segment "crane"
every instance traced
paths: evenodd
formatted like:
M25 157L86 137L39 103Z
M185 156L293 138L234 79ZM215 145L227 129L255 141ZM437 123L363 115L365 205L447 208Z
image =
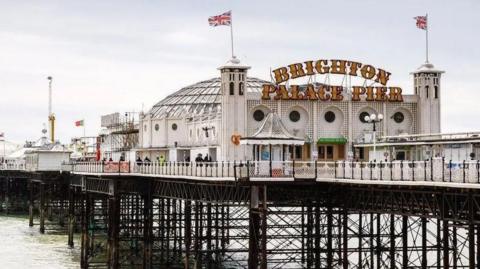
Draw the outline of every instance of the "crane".
M48 107L48 112L49 130L51 144L55 142L55 116L52 111L52 84L53 78L50 76L48 76L47 79L49 82L49 89L48 96L49 94Z

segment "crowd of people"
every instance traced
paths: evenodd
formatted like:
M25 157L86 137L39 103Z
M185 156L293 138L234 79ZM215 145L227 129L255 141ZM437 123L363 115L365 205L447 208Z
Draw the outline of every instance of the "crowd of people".
M202 163L205 163L212 162L212 158L207 153L203 158L203 154L199 153L195 159L195 161L198 167L198 165L202 165ZM145 165L150 165L153 163L147 155L143 160L140 156L137 156L136 161L135 161L138 166ZM157 156L156 161L157 164L163 165L166 163L166 159L164 155L159 155L161 156ZM190 161L191 161L190 156L186 156L184 160L185 165L189 165Z

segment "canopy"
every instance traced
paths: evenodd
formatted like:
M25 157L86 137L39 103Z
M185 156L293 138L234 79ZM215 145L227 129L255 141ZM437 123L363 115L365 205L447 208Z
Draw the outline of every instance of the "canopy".
M251 145L302 145L305 143L304 139L299 138L294 136L290 134L283 124L278 114L272 112L268 114L261 124L257 132L250 137L240 138L240 144Z
M317 140L317 144L329 144L342 145L347 143L347 139L344 137L335 137L333 138L320 138Z

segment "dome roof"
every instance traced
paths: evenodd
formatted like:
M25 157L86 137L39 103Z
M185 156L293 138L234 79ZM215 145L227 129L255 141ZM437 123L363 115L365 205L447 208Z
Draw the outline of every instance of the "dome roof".
M168 117L179 118L190 115L212 114L221 110L221 95L220 90L221 80L219 77L199 82L181 89L165 98L153 106L149 113L152 118L163 118ZM262 85L270 82L259 79L248 77L246 80L246 93L261 93L262 89Z

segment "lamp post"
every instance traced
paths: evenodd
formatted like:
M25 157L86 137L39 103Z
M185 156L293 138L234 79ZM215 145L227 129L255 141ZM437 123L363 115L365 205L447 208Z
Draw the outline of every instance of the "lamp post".
M376 161L376 123L378 123L382 121L383 119L383 115L381 114L375 115L377 114L370 114L372 115L365 116L365 120L368 124L369 123L373 124L373 147L374 161Z

